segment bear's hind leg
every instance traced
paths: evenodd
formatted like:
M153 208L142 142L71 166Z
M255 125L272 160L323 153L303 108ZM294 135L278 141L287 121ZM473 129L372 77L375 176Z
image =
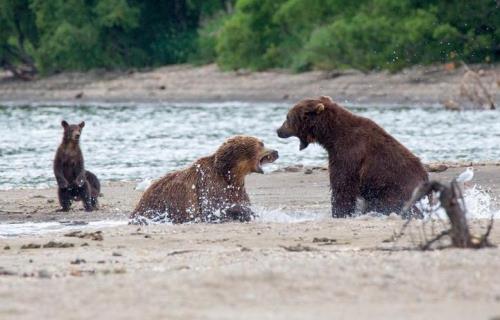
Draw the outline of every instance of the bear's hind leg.
M93 210L94 209L91 192L89 183L86 180L83 185L79 190L80 194L80 198L82 199L85 211L89 212Z
M400 196L396 192L392 194L389 192L378 192L377 196L373 196L368 202L368 212L376 212L380 214L388 215L392 213L400 214L400 212L404 204Z
M97 197L92 195L90 198L91 200L91 205L93 209L93 210L97 210L99 206L98 204L98 200Z
M70 191L66 188L58 188L58 195L59 203L61 207L60 211L69 211L70 207L71 207L71 200L72 196Z

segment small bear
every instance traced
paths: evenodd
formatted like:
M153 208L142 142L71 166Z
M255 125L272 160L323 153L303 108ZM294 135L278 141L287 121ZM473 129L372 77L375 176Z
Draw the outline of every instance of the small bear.
M80 138L85 122L70 125L64 120L60 123L64 129L63 139L57 150L53 164L53 168L58 187L58 197L62 212L70 209L72 201L83 201L85 211L92 211L98 209L98 197L100 193L100 183L96 175L84 169L84 158L79 143Z

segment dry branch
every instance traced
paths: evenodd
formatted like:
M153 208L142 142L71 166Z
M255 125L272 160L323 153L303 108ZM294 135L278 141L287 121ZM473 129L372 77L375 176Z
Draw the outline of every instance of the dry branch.
M426 242L420 247L424 250L430 249L432 244L446 236L450 237L452 247L461 248L475 248L475 249L494 246L487 240L493 225L493 219L491 219L485 234L479 237L475 236L470 233L467 221L465 204L461 190L455 179L448 185L435 181L431 181L423 184L415 190L411 200L405 206L404 210L408 210L418 201L425 196L431 196L434 192L439 194L438 198L441 206L445 211L450 223L450 229L444 231Z

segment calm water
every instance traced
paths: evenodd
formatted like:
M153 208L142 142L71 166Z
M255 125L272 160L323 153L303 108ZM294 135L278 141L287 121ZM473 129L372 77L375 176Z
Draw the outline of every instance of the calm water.
M268 166L268 170L292 164L321 165L326 163L327 155L320 147L312 145L300 153L297 139L279 139L274 132L280 126L290 105L286 104L252 103L205 104L110 105L62 106L0 106L0 189L31 187L44 187L55 184L52 171L52 161L62 135L61 120L65 119L72 123L86 120L81 141L87 168L95 173L103 180L122 179L126 180L160 176L167 172L184 166L198 157L212 153L228 136L239 134L254 135L264 140L265 144L280 151L280 158L275 164ZM470 112L449 112L439 109L381 108L374 107L366 108L350 107L354 112L373 119L425 161L450 160L456 161L461 160L477 161L500 160L500 111Z

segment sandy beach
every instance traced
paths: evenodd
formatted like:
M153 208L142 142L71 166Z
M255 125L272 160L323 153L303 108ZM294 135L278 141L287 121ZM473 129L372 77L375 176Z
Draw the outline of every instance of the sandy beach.
M455 99L459 93L460 81L466 70L462 67L454 69L446 69L443 65L416 67L392 74L386 71L364 73L356 70L334 71L315 71L296 74L280 70L261 72L238 71L222 72L214 65L199 66L177 65L148 70L117 72L94 71L86 73L62 73L28 82L13 79L4 73L0 75L0 103L62 103L117 102L126 103L155 102L222 102L226 101L267 102L280 102L291 103L307 97L325 95L329 95L339 102L353 104L393 106L398 105L408 106L412 105L431 106L439 105L447 99ZM485 87L491 93L496 105L500 104L500 66L490 65L485 66L475 65L469 67L481 73L480 78Z
M355 218L334 220L329 218L329 192L327 171L321 168L299 168L285 172L274 172L263 175L252 175L247 178L247 188L254 207L262 215L255 221L248 223L130 226L125 224L129 212L142 193L133 189L137 182L109 182L104 185L100 211L88 214L82 211L79 203L68 213L57 212L56 189L0 191L0 219L1 223L65 221L76 220L86 222L106 219L122 221L124 225L98 229L84 225L72 229L40 234L0 238L0 318L39 319L135 318L202 319L341 319L353 318L386 319L390 317L410 319L497 319L500 315L499 249L467 250L449 249L423 252L418 250L421 222L413 222L405 236L395 242L390 240L404 223L398 216L380 217L364 216ZM476 166L474 181L494 196L500 193L500 165ZM435 179L447 181L464 171L462 166L431 175ZM488 220L474 219L470 224L476 234L484 232ZM493 243L500 244L500 232L495 227L490 238Z

